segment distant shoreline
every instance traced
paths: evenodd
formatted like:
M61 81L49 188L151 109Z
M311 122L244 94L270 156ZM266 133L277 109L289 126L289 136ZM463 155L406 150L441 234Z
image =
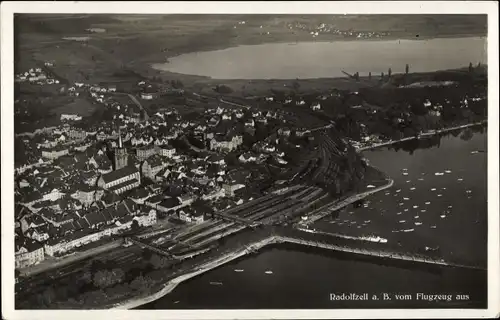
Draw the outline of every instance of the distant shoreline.
M424 41L436 39L472 38L483 38L487 39L487 35L481 34L466 33L462 34L414 37L409 35L401 37L397 36L391 36L363 38L349 37L333 37L329 39L305 37L303 36L299 39L295 41L291 39L273 39L270 41L258 41L245 43L208 46L198 48L194 50L180 50L177 52L170 54L167 53L163 55L166 61L163 63L169 63L171 58L177 57L182 55L206 52L211 51L218 51L233 48L247 46L252 46L270 44L287 44L294 45L298 43L316 43L314 42L326 43L350 41L395 41L399 40L408 41ZM151 62L151 65L156 64L161 64L164 62Z
M170 63L171 59L182 55L216 51L245 46L252 46L270 44L288 44L293 45L297 43L315 43L313 42L327 43L351 41L391 41L404 40L423 41L435 39L475 38L482 38L487 39L487 35L470 33L465 33L461 34L448 34L434 36L426 35L416 37L412 35L397 36L386 36L378 38L363 38L336 37L328 35L325 37L313 38L309 36L303 35L296 39L289 38L279 39L260 39L252 41L244 41L240 43L230 43L210 45L195 45L188 50L179 49L174 52L163 52L161 58L156 55L150 56L143 60L138 60L130 66L140 72L145 71L151 76L155 75L174 76L180 76L188 80L195 82L198 80L221 81L234 81L251 80L255 81L270 80L295 80L294 78L284 79L223 79L213 78L209 76L198 75L192 74L178 73L154 67L156 65L161 65ZM323 78L332 80L343 78L341 77L333 77L331 78ZM298 79L299 81L304 80L312 80L321 78L310 78L306 79Z

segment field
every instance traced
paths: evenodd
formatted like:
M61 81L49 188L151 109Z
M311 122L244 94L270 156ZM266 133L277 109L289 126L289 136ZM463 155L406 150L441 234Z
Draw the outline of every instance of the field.
M90 102L86 99L82 98L76 98L72 99L63 105L58 106L52 109L52 111L58 118L62 114L77 114L83 117L91 116L96 109L97 105Z
M90 117L98 107L97 105L84 98L79 97L57 96L34 97L30 94L22 93L18 96L19 102L15 104L15 133L28 132L32 132L36 129L46 127L60 125L60 114L77 114L84 117Z

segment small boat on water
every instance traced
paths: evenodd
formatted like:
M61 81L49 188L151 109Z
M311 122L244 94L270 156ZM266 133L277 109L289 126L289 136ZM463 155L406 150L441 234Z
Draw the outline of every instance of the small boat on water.
M221 282L210 282L210 285L223 285L223 283Z
M273 274L273 272L269 270L264 272L266 273L264 274Z
M426 251L435 251L439 250L439 246L433 247L435 248L431 247L427 247L426 245L425 250Z
M242 272L245 270L241 269L236 269L233 271L238 272Z
M178 300L173 303L176 304L180 302L179 300Z

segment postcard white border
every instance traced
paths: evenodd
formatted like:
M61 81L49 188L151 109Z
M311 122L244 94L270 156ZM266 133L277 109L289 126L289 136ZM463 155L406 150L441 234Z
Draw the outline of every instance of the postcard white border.
M2 2L1 7L1 122L2 152L1 157L2 179L2 196L1 200L2 216L1 236L2 240L2 316L9 320L14 319L112 319L160 318L179 319L286 319L371 318L491 318L499 315L499 241L499 167L498 157L499 137L498 122L499 118L498 77L498 3L491 1L378 1L312 2L126 2L119 1L99 2L25 2ZM40 311L14 310L14 247L12 243L14 232L12 225L14 212L13 177L14 165L13 136L13 13L98 13L131 14L173 13L254 14L343 14L430 14L434 13L459 14L488 14L488 71L489 91L488 95L489 107L488 142L488 279L488 310L455 309L451 310L433 310L417 309L411 310L389 309L357 310L200 310L168 310L146 311L133 310L93 311Z

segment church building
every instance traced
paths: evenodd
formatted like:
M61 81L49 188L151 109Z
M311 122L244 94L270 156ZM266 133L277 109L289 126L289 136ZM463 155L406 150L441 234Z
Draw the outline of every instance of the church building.
M117 194L120 194L126 191L130 190L139 186L141 182L140 173L138 169L134 166L128 166L128 155L127 150L123 146L121 134L119 132L119 142L118 147L114 151L114 170L101 176L98 180L98 186L106 190L109 190Z

